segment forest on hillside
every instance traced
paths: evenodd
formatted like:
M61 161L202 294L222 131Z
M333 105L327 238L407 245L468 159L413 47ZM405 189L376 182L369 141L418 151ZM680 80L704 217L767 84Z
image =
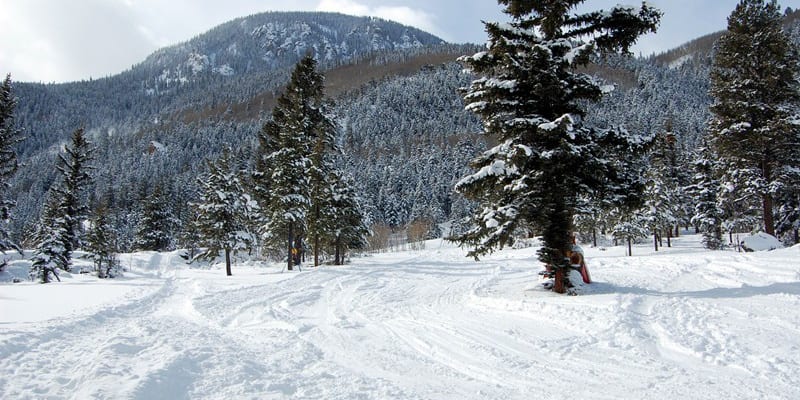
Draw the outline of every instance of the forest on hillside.
M413 239L460 235L472 228L480 202L453 189L470 172L470 162L505 139L490 131L463 96L481 74L465 67L465 58L484 51L475 46L448 45L425 33L376 19L351 18L336 14L274 13L249 17L226 24L188 42L159 51L129 71L113 77L63 85L7 82L15 129L24 140L13 143L20 168L7 177L6 201L14 205L4 229L9 241L30 249L40 244L42 219L51 190L58 188L62 173L56 168L75 130L82 129L92 148L92 176L82 191L87 217L101 208L112 229L116 251L140 249L142 230L157 203L165 237L156 250L198 246L192 231L193 206L202 195L197 180L227 147L232 168L247 172L256 164L261 132L269 122L296 64L305 55L313 55L326 82L326 104L333 126L330 161L356 195L364 222L374 235L362 245L377 248L386 245L384 232L415 232ZM592 75L604 94L598 101L575 100L585 112L581 125L653 139L645 153L624 162L642 193L624 209L589 196L577 196L575 225L584 241L605 234L620 240L641 241L653 236L659 244L683 227L701 228L696 209L705 194L698 177L709 159L709 121L713 121L715 51L696 43L682 50L646 59L610 54L594 57L578 70ZM724 233L758 231L764 213L752 195L716 217ZM797 207L788 176L775 192L776 235L788 243L797 242ZM793 47L800 43L800 27L795 18L785 18L783 31ZM511 233L518 238L538 234L537 228L520 226ZM737 167L738 175L725 173L725 179L755 179ZM727 196L739 202L743 195L728 192ZM249 61L271 59L255 68Z

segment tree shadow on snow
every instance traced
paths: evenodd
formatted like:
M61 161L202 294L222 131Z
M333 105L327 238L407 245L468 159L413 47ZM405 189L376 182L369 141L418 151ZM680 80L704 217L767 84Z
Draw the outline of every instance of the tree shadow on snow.
M741 298L779 294L800 295L800 282L791 282L775 283L765 286L751 286L746 284L741 287L735 288L713 288L705 290L695 291L685 291L667 292L648 289L639 287L619 286L606 282L593 282L589 287L582 295L621 294L631 294L663 297L710 299Z

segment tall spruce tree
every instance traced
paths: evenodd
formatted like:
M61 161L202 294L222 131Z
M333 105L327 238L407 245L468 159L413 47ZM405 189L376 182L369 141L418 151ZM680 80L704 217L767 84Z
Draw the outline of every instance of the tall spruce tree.
M31 280L49 283L51 273L59 280L57 272L58 268L67 271L70 267L70 254L65 250L64 241L66 234L66 223L61 199L52 187L47 194L44 206L33 236L36 244L36 250L31 260L32 264L29 273Z
M741 0L728 19L728 30L716 44L712 70L710 95L715 99L710 109L712 116L709 125L711 141L721 167L721 184L737 194L729 197L740 202L747 197L759 198L762 224L765 232L775 235L775 210L783 205L775 203L779 188L798 183L797 176L800 170L800 160L797 156L797 145L800 141L800 117L797 105L800 95L798 91L798 52L783 29L781 13L777 1ZM733 214L738 215L744 212L739 204L729 204Z
M335 186L339 177L334 173L335 169L333 157L337 149L335 145L336 126L331 115L326 112L326 105L324 101L324 87L318 86L316 95L320 97L313 100L316 102L314 115L310 116L315 127L312 133L313 146L309 157L310 161L308 174L310 203L307 218L307 235L313 250L314 267L320 265L320 255L323 245L332 241L335 235L336 223L334 213L330 212L334 206ZM318 74L319 84L323 83L324 76Z
M778 213L779 217L776 228L776 233L783 238L784 243L791 245L800 243L800 194L787 191L781 195L781 205ZM796 191L799 185L794 187Z
M141 216L137 229L134 247L139 250L160 251L169 250L173 244L173 234L180 222L173 214L169 202L162 185L158 185L143 201Z
M718 250L723 247L722 232L723 215L718 202L719 183L716 177L717 171L711 158L711 153L707 146L702 146L698 152L694 164L695 174L693 184L687 188L695 200L695 211L691 221L702 233L704 247L713 250Z
M89 165L94 148L84 137L84 128L78 128L73 133L70 145L65 146L64 153L59 155L57 170L61 173L62 181L51 187L37 230L36 238L38 245L32 260L31 278L41 279L43 283L48 283L50 272L55 273L56 268L67 271L71 270L71 256L80 243L81 223L86 217L88 208L85 204L83 192L92 179L88 171L94 168Z
M226 274L231 277L231 256L241 250L249 250L255 242L255 234L247 229L251 226L250 221L258 208L256 204L245 191L241 180L242 172L232 165L230 149L225 149L219 159L214 162L208 161L208 172L197 179L201 187L200 200L193 204L197 214L197 228L201 238L201 242L208 248L194 258L215 259L223 251L225 258Z
M316 71L316 61L308 55L298 63L292 73L291 79L284 92L279 98L272 112L272 119L265 123L260 133L260 144L255 167L264 169L253 174L270 190L262 190L264 198L260 204L264 212L265 223L263 233L265 244L274 254L280 254L282 248L287 257L288 270L293 270L292 249L295 242L307 233L307 219L312 203L309 171L313 163L311 158L312 148L319 136L329 134L330 121L324 113L323 100L323 76Z
M23 140L20 130L16 128L14 120L17 101L14 96L10 73L0 86L0 252L4 253L9 250L21 251L18 245L11 240L7 224L11 215L10 209L16 204L10 197L10 190L9 180L19 167L15 146Z
M89 253L99 278L113 278L121 275L121 270L117 255L118 249L116 232L110 221L108 207L105 205L100 205L95 210L91 220L91 227L87 235L86 242L86 249Z
M71 144L65 147L63 154L59 154L59 161L58 170L61 174L63 179L61 185L55 187L54 191L60 200L65 226L64 246L68 259L73 251L80 246L81 221L86 218L88 210L83 193L87 186L92 180L90 173L94 168L89 164L93 157L94 147L85 137L83 127L74 131L71 137Z
M619 188L621 174L610 159L615 151L637 151L646 140L619 129L598 129L582 125L585 102L599 100L604 93L597 79L576 71L598 53L625 53L641 34L655 30L662 13L646 4L639 9L619 6L607 12L599 11L575 15L573 11L583 0L541 1L499 0L512 20L509 24L485 23L489 39L488 50L460 59L480 76L464 94L466 108L482 117L485 133L499 140L500 144L475 159L471 166L478 171L462 179L456 186L456 190L481 203L472 230L453 239L475 248L468 254L477 257L512 243L516 229L532 230L543 235L543 245L538 258L556 271L554 291L564 292L569 261L564 257L571 248L570 235L579 193L605 186Z
M366 225L362 208L351 177L342 176L340 172L336 172L333 181L333 202L331 211L326 213L333 222L333 234L330 241L334 249L334 265L344 264L346 252L351 249L364 249L367 245L367 237L370 229Z
M644 194L644 206L643 215L647 225L654 237L654 247L657 252L662 235L666 234L669 240L673 228L678 222L680 188L677 171L677 152L675 148L676 143L675 136L670 132L657 135L650 157L649 167L646 176L647 182Z

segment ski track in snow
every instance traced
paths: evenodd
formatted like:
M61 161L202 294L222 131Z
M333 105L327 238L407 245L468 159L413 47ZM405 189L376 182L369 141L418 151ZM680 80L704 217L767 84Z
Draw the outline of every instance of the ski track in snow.
M799 247L767 253L705 252L691 236L675 240L675 246L655 254L640 246L641 257L622 257L619 249L586 249L594 282L576 297L556 295L539 288L534 249L503 251L475 264L462 251L432 242L428 250L372 255L345 267L326 267L279 274L275 268L234 267L234 277L226 278L221 270L190 270L172 257L155 254L127 261L130 265L150 272L141 279L159 283L136 300L121 301L82 316L41 322L4 332L0 350L0 399L122 399L267 399L290 398L343 399L454 399L681 398L704 399L737 398L800 399L800 282Z

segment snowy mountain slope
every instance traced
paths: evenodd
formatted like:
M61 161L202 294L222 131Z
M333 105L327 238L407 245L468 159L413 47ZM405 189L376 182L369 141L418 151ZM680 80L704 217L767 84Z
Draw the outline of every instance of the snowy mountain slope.
M184 43L161 49L133 68L134 72L143 69L158 82L165 83L191 80L199 74L214 74L229 76L290 67L308 53L314 54L323 65L340 65L378 51L395 51L444 43L441 39L420 30L393 22L370 17L356 17L332 13L306 12L267 12L237 19L221 25Z
M674 247L655 254L644 246L633 249L636 257L623 257L624 248L586 249L594 282L577 297L565 297L538 289L534 248L504 251L477 263L464 257L464 251L438 241L427 242L427 250L379 254L355 259L352 265L281 274L278 266L234 266L234 276L226 279L220 269L189 269L174 256L149 253L122 256L122 261L134 270L116 284L131 289L129 296L104 295L98 281L88 285L77 275L51 287L27 283L1 285L0 398L288 398L519 399L532 397L553 399L730 398L792 399L800 397L800 361L794 356L800 347L800 247L760 253L710 252L701 249L696 236L676 238ZM97 306L79 305L70 316L51 318L46 304L35 305L34 298L46 297L53 304L79 296L94 296ZM564 383L556 387L543 385L552 378ZM6 311L23 307L24 313Z

